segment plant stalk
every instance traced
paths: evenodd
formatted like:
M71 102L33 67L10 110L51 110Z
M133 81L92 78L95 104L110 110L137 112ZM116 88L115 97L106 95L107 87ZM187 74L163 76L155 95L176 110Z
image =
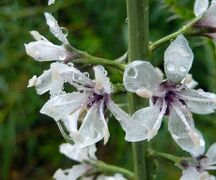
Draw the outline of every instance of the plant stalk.
M149 24L148 17L149 9L148 0L126 0L127 4L127 13L129 42L128 57L129 63L135 60L143 60L148 61L149 53ZM151 179L151 177L148 164L149 165L150 161L149 161L147 149L148 149L148 143L146 142L139 142L137 143L132 143L133 159L134 163L135 177L136 180L147 180ZM128 92L129 112L131 114L133 114L139 107L135 105L138 104L136 99L138 99L136 95Z

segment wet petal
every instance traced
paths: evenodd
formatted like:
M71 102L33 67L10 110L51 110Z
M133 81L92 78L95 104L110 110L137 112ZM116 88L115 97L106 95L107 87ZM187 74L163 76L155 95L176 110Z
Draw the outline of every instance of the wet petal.
M166 50L164 56L164 65L165 73L168 79L173 82L176 83L178 83L182 81L187 74L191 68L194 56L192 51L190 47L189 46L188 42L184 36L183 35L179 35L170 45Z
M139 89L146 89L151 91L155 91L153 90L158 87L162 80L160 76L158 74L156 70L150 63L145 61L141 61L137 60L138 61L134 61L128 65L127 66L125 70L123 80L125 88L129 91L134 92L138 90Z
M189 110L195 113L200 114L207 114L215 112L216 106L216 94L205 92L202 90L201 89L197 90L188 89L184 89L179 92L177 92L177 94L179 97L181 99L185 101Z
M140 126L142 126L145 131L143 131L143 135L145 136L145 139L151 140L157 133L160 127L161 127L161 123L164 115L166 111L167 105L164 99L159 99L156 103L156 104L150 107L144 108L137 111L132 116L134 123L140 124Z
M107 103L108 108L112 113L115 117L116 119L121 125L126 134L125 139L127 140L125 141L134 142L141 141L146 137L143 137L143 127L142 127L138 124L135 123L129 115L125 112L116 104L111 100L110 100L108 104Z
M88 165L82 164L80 165L74 165L71 169L61 170L63 169L58 169L55 173L53 177L54 179L59 180L76 180L80 177L84 175L90 168Z
M78 145L82 148L83 148L96 143L105 137L107 134L108 129L107 124L104 117L101 115L100 110L101 107L103 103L103 101L101 101L101 102L93 104L91 108L89 109L87 113L79 130L80 134L83 138L83 142L76 142L74 143Z
M198 22L200 26L204 26L209 27L216 28L216 1L214 0L211 3L210 7L208 9L205 13L204 15L199 22Z
M49 0L48 2L48 6L49 6L55 3L55 0Z
M112 91L112 87L110 81L110 80L107 76L107 72L104 68L103 66L95 66L94 69L95 76L95 80L96 84L95 87L97 91L102 91L100 90L107 92L105 93L110 94Z
M187 151L193 154L198 154L203 152L200 151L204 151L205 144L203 138L199 132L195 127L194 125L194 121L191 114L182 103L177 100L175 102L171 104L169 111L169 121L168 128L173 138L176 142L182 149Z
M70 56L70 53L62 46L55 45L48 41L44 40L38 40L40 41L31 42L27 44L25 44L25 47L26 53L37 61L50 61L57 60L62 61L66 59Z
M46 19L46 21L50 29L50 32L64 44L65 43L69 43L67 39L65 34L64 34L62 30L59 26L58 23L53 16L49 13L45 12L44 14Z
M109 104L108 107L109 109L120 123L122 127L126 133L126 137L124 138L128 141L133 142L141 141L147 139L151 139L157 132L160 127L163 116L165 112L166 107L165 103L159 105L159 104L152 106L153 107L144 108L134 113L133 117L132 118L115 104L112 100ZM160 110L161 106L162 108L160 112Z
M79 146L68 144L70 143L64 143L60 145L60 152L69 158L73 160L78 162L82 162L83 160L96 159L97 159L95 155L96 151L96 146L94 145L84 148L81 149Z
M37 31L30 31L30 33L32 36L36 41L43 40L50 42L48 40Z
M216 164L216 143L214 143L208 150L206 154L206 155L208 158L210 164L208 165L212 165Z
M28 87L32 87L35 86L38 94L40 95L45 93L48 91L50 91L50 95L53 96L59 95L63 90L63 86L65 81L65 77L62 75L65 75L69 73L71 71L69 66L66 65L62 63L56 62L57 63L52 63L50 68L51 69L44 71L42 75L38 77L37 76L33 76L33 78L29 80L29 82Z
M209 4L209 0L196 0L194 6L194 12L195 16L199 16L203 14L207 11Z
M71 113L75 112L76 111L81 108L85 108L86 104L88 101L88 96L90 95L76 92L74 93L67 94L56 96L47 101L40 111L40 113L45 114L51 117L57 121L61 119L63 119Z
M189 167L185 170L183 170L182 175L180 179L181 180L200 180L200 175L201 173L197 171L195 167Z

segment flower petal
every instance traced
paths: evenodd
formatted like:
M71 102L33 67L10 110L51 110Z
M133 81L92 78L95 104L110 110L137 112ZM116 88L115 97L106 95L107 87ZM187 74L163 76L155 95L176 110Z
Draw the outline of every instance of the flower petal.
M161 123L164 115L166 111L167 105L165 100L163 99L158 99L156 103L153 106L141 109L135 112L132 117L133 118L133 122L139 124L146 130L144 132L143 130L143 135L145 135L145 139L151 140L157 133L160 127L161 127Z
M64 34L62 30L59 26L58 23L53 16L49 13L45 12L44 14L46 19L46 21L50 29L50 32L64 44L65 43L69 43L67 39L65 34Z
M37 31L30 31L30 33L32 36L36 41L43 40L50 42L48 40Z
M136 124L129 115L125 112L116 104L111 100L110 100L108 104L107 103L108 108L112 113L114 115L116 119L121 125L126 134L125 139L130 142L135 142L140 141L144 139L143 136L143 127L139 126L139 124Z
M110 81L110 80L107 76L107 71L103 68L105 67L98 65L100 66L96 66L94 67L95 79L96 84L95 87L96 91L99 91L100 93L101 90L107 92L105 93L110 94L112 91L112 87Z
M40 111L40 113L45 114L51 117L57 121L66 117L70 114L76 111L81 108L85 108L86 105L88 101L88 96L90 95L76 92L74 93L67 94L56 96L47 101Z
M182 149L187 151L194 155L198 154L202 154L204 152L205 142L199 131L195 128L194 123L192 116L192 115L180 101L176 100L175 102L171 104L169 111L169 121L168 128L173 138L176 142Z
M199 90L188 89L184 89L180 91L176 93L177 94L179 98L186 102L188 109L193 112L199 114L207 114L215 112L216 106L216 94L205 92L203 90L199 89Z
M206 154L206 156L207 156L210 163L209 165L213 165L216 164L216 143L214 143L208 150Z
M165 73L168 79L173 82L176 83L178 83L182 81L185 76L186 76L190 69L191 68L194 56L192 51L190 47L189 46L188 42L184 36L183 35L179 35L170 45L166 50L164 56L164 65Z
M60 145L60 152L69 158L75 161L80 162L84 161L85 160L93 159L97 159L95 155L96 151L96 146L94 145L84 148L81 149L79 146L68 144L70 143L64 143Z
M189 167L185 170L183 170L182 175L180 179L181 180L201 180L200 177L200 175L201 173L197 171L195 167Z
M55 0L49 0L48 2L48 6L49 6L55 3Z
M194 13L196 17L197 17L204 14L207 10L209 5L209 0L196 0L194 6Z
M204 26L210 28L208 27L215 28L216 28L216 17L215 19L216 15L216 1L214 0L212 0L211 3L210 7L208 9L205 13L203 17L202 17L198 23L199 26Z
M48 41L44 40L38 40L40 41L31 42L27 44L25 44L25 47L26 53L37 61L50 61L57 60L62 61L66 59L70 56L70 53L62 46L55 45Z
M97 177L97 180L127 180L124 176L118 173L113 176L109 176L101 175Z
M128 91L135 92L139 89L146 89L151 91L155 91L153 90L158 87L162 80L155 69L149 62L137 60L138 61L134 61L128 65L127 66L124 73L123 82L125 87Z
M58 169L55 173L53 177L54 179L59 180L76 180L80 177L84 175L90 168L89 166L85 164L80 164L82 165L74 165L71 169L61 170L63 169Z
M64 64L59 62L54 62L56 63L52 63L50 69L45 71L44 72L41 76L37 77L38 76L33 76L29 81L28 87L32 87L35 86L38 94L40 95L45 93L48 91L50 91L51 96L55 96L60 94L63 90L63 86L65 81L66 81L65 76L68 74L72 75L71 74L71 70L70 66Z
M102 139L106 137L104 136L107 135L108 128L104 117L103 116L105 115L101 115L100 110L103 104L103 101L101 101L97 103L94 103L88 111L79 130L80 134L83 139L83 142L76 142L75 140L75 144L79 145L82 149L83 148L96 143Z

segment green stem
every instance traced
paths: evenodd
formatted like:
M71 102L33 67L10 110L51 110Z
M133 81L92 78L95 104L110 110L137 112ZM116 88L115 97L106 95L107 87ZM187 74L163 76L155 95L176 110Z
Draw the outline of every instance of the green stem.
M177 31L162 38L155 42L151 44L149 49L150 53L151 53L162 45L177 37L180 34L191 34L193 25L200 19L200 17L196 17L198 18L195 18L187 23L187 24L183 26Z
M149 28L148 15L149 11L148 0L126 0L127 4L128 29L129 37L129 45L128 54L129 62L131 62L135 60L148 60L149 54ZM144 180L151 179L151 177L148 164L150 161L147 156L147 150L148 146L147 142L140 142L136 143L133 143L132 146L135 174L136 180ZM137 99L138 99L136 95L129 93L128 92L129 112L131 114L133 114L138 108L138 106L136 106Z
M85 54L78 58L73 59L72 62L75 63L87 64L100 65L106 65L114 67L122 71L124 71L125 67L125 65L116 61L106 59L97 57L95 57L86 53Z
M123 175L127 178L131 180L135 179L134 178L134 173L128 170L121 167L120 167L113 165L107 164L101 161L87 161L87 163L92 165L92 166L96 168L96 171L103 174L112 175L116 173L119 173Z
M72 53L71 62L76 63L85 64L102 65L106 65L114 67L118 69L119 70L124 71L125 67L125 65L119 62L114 60L110 60L103 58L96 57L91 55L84 51L79 50L74 47L70 44L66 43L68 44L64 44L64 46L68 51Z

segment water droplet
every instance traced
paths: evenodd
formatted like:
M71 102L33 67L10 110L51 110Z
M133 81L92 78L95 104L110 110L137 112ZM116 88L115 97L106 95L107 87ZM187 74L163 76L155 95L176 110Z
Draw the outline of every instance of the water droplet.
M67 37L68 33L68 29L64 27L61 27L61 29L65 37Z
M175 70L175 67L173 63L168 63L167 66L167 70L171 72Z
M187 69L186 66L181 66L180 69L181 72L186 72Z
M127 24L129 22L129 18L126 18L125 21Z
M87 77L89 77L90 76L88 72L83 72L83 74Z
M66 58L66 53L65 53L61 55L59 55L59 60L65 60Z

